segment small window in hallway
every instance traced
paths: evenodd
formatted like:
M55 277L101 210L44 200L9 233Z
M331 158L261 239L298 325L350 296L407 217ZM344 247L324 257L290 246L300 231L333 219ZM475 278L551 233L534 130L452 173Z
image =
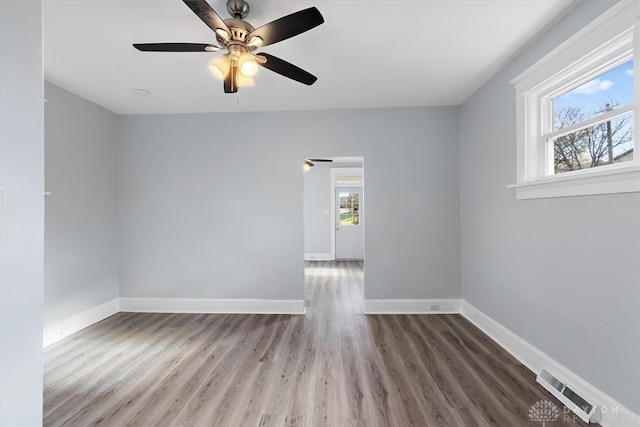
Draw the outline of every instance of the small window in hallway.
M357 226L360 222L360 215L359 211L360 205L360 194L357 192L339 192L340 214L340 225L350 225Z

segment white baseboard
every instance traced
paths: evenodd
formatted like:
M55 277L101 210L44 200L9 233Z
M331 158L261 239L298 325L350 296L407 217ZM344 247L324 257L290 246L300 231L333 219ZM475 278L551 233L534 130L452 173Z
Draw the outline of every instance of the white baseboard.
M117 298L75 315L49 326L44 327L43 334L43 346L45 347L87 327L119 312L119 300Z
M543 368L564 383L581 396L599 406L602 416L600 423L603 427L631 427L640 425L640 416L636 414L617 401L559 363L484 313L465 301L462 302L462 315L495 341L528 368L537 375Z
M304 256L304 260L307 261L329 261L334 260L331 253L305 253Z
M252 299L207 299L185 298L126 298L120 298L120 311L127 312L185 313L218 313L251 314L305 314L304 300L274 300Z
M461 309L461 304L462 300L458 299L390 299L386 300L380 299L366 299L364 313L367 314L459 314Z

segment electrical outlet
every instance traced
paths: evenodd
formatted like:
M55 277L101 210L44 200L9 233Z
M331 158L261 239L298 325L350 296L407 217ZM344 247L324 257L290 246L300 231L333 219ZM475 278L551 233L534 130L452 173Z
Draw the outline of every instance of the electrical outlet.
M440 305L438 304L431 304L430 307L430 311L439 311L440 309Z

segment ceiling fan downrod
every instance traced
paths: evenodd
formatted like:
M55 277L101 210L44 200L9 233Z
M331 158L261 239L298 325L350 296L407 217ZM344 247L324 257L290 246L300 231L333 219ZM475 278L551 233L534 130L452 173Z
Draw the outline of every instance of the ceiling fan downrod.
M231 16L237 19L245 19L248 15L250 11L249 4L244 0L227 0L227 9Z

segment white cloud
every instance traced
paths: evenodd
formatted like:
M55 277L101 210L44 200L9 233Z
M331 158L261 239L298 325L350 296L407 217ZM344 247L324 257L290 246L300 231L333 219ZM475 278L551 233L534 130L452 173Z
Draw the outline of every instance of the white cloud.
M625 71L625 74L631 76L633 76L634 72L634 70L633 69L629 69Z
M607 80L594 79L576 88L572 92L576 94L580 94L591 95L599 92L604 91L610 88L614 85L614 82Z

